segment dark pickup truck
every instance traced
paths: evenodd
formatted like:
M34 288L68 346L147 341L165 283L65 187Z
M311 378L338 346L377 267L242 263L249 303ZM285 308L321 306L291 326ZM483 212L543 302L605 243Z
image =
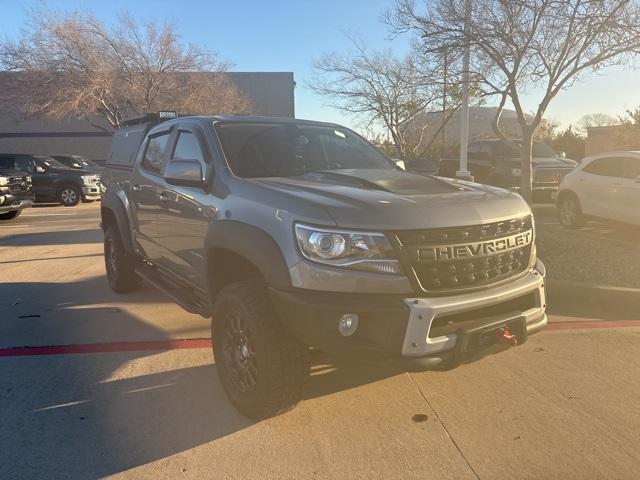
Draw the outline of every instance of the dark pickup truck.
M501 139L471 141L468 148L468 168L476 182L497 186L515 191L520 191L522 174L519 148ZM533 202L553 202L560 183L566 174L572 171L578 162L564 158L544 143L539 141L533 141ZM455 178L459 165L459 158L443 158L440 163L439 175Z
M18 217L24 208L28 208L32 206L34 198L33 194L31 177L27 172L14 169L12 166L4 165L0 159L0 220L10 220Z
M411 370L446 369L504 347L519 345L547 324L543 264L537 259L532 211L520 195L499 188L405 171L355 132L335 124L280 118L241 116L179 117L162 122L153 116L131 121L115 132L103 177L106 188L101 207L106 273L110 287L117 292L128 292L143 278L189 311L211 318L216 368L222 384L234 405L249 417L260 418L291 408L300 398L308 371L308 346L338 355L393 364Z
M65 206L73 206L82 201L88 202L100 199L102 192L99 173L93 172L86 172L68 167L49 156L42 156L23 154L0 154L0 165L28 173L32 179L34 196L37 202L58 202Z

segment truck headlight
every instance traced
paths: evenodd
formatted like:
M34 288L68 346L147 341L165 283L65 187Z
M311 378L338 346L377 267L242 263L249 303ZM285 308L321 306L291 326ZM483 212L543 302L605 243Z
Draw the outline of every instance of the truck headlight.
M320 228L297 224L295 228L296 236L301 253L306 258L312 261L332 266L377 273L401 274L400 262L395 257L392 245L384 234L373 232L364 232L344 231Z
M521 168L510 168L512 176L519 177L522 175L522 171Z
M5 186L9 185L9 178L7 177L0 176L0 186Z

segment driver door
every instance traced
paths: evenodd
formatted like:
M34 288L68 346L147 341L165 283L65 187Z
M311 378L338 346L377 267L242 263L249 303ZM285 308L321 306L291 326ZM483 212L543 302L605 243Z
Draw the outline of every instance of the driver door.
M48 166L41 160L25 155L21 155L16 157L15 163L18 168L29 173L32 178L32 186L35 197L41 199L53 198L55 195L52 185L55 178L51 173Z
M157 242L160 252L157 262L182 278L201 288L205 288L206 268L204 260L204 242L210 222L215 217L217 197L205 191L204 187L171 185L162 178L160 188L161 204L157 216ZM196 127L180 125L172 152L168 155L168 160L196 160L200 162L202 172L207 172L211 160L204 136Z

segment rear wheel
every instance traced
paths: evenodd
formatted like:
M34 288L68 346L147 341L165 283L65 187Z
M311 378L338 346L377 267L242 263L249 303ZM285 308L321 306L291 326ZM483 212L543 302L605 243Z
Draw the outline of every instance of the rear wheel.
M219 293L214 307L212 329L212 334L216 366L220 380L234 406L247 417L254 419L262 419L282 413L294 407L301 400L303 386L308 375L307 346L290 336L284 329L270 301L264 282L260 280L248 280L229 285Z
M578 198L572 194L564 194L558 201L558 217L561 224L566 227L571 228L579 228L584 224L584 220L580 204Z
M115 224L111 224L106 228L104 236L104 251L105 265L108 283L112 290L118 293L125 293L134 290L137 286L140 280L135 271L135 259L125 251L118 228Z
M16 218L21 214L22 210L14 210L16 211L11 211L6 213L0 214L0 220L10 220Z
M58 200L65 206L75 206L80 202L81 198L81 194L80 190L77 186L73 185L66 185L61 187L58 193Z

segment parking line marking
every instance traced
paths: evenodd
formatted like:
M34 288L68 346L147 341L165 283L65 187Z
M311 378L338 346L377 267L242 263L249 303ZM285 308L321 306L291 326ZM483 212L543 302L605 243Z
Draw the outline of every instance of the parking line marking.
M0 357L74 354L93 353L105 353L139 351L159 351L179 349L188 349L211 348L211 339L205 338L190 338L188 339L179 339L156 341L124 342L119 342L92 344L60 345L54 346L31 346L0 348Z
M545 330L566 330L589 329L614 328L631 327L636 327L640 326L640 320L625 320L595 321L558 322L551 322L546 325Z
M155 341L119 342L87 344L41 346L0 347L0 357L36 356L43 355L82 354L97 353L112 353L136 351L165 351L179 349L197 349L212 348L211 338L188 338L186 339L178 339ZM544 330L553 331L560 331L586 329L599 329L633 327L640 327L640 320L597 321L558 322L549 322Z

